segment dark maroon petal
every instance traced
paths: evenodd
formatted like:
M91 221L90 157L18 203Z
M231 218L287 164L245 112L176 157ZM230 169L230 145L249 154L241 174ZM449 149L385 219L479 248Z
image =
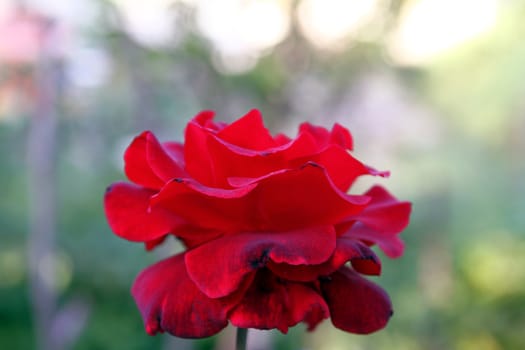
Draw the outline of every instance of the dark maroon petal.
M369 275L381 275L381 262L373 250L363 243L353 239L349 239L346 237L341 237L337 239L339 255L348 256L351 252L352 254L349 259L354 270L362 274Z
M330 259L321 264L297 265L294 266L287 263L276 263L272 261L268 261L268 267L274 274L287 280L305 282L317 280L319 277L331 275L347 262L351 261L352 265L358 272L370 275L379 275L381 271L381 264L379 259L373 251L367 246L357 240L342 238L338 238L336 242L336 248Z
M375 284L369 281L350 269L344 267L321 282L321 290L330 310L331 319L334 326L342 330L353 333L364 334L372 333L385 327L393 312L391 302L386 292Z
M227 316L229 311L238 303L247 287L242 289L226 298L216 299L211 299L198 290L188 277L184 264L184 254L180 254L159 262L142 271L136 279L131 290L133 296L144 320L146 331L151 335L165 331L179 337L190 338L198 338L211 336L223 329L227 324Z
M311 162L298 169L284 170L269 174L264 177L243 183L241 187L231 190L218 189L204 186L189 179L169 182L152 200L153 205L163 207L179 215L190 223L226 232L253 231L279 231L330 224L359 213L367 205L369 197L348 195L336 188L324 169Z
M261 113L257 110L253 109L244 116L227 126L218 133L218 137L231 144L244 148L254 150L263 150L277 146L277 144L269 132L264 125Z
M194 281L198 288L211 298L223 297L235 291L244 279L255 271L263 267L270 261L277 263L285 263L289 265L312 264L320 264L329 259L335 249L335 232L332 226L325 226L286 232L279 232L245 233L225 236L211 241L189 251L186 255L186 264L189 276Z
M181 220L176 216L163 208L150 208L150 198L156 192L133 184L119 182L110 186L107 190L104 199L104 204L105 212L109 225L115 234L128 240L135 241L145 242L158 239L171 231L180 224Z
M277 279L268 270L261 270L239 304L232 311L229 318L233 325L243 328L272 329L276 328L286 334L289 328L302 321L306 322L311 330L324 319L329 317L328 307L322 297L311 287L305 284L295 283Z

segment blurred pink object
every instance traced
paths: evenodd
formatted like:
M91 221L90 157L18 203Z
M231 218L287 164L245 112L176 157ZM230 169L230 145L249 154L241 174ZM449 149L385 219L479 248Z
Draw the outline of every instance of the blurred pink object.
M31 65L37 61L42 50L49 21L42 16L23 7L19 7L4 18L0 19L0 62L11 65Z

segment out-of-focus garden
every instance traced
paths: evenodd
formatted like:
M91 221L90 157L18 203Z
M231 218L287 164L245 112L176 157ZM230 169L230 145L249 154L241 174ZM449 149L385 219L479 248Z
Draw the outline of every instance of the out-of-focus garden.
M0 349L232 349L234 330L229 328L213 338L191 341L163 335L148 337L129 290L138 271L179 248L174 240L150 253L140 244L124 241L111 233L103 213L102 198L106 185L124 178L122 154L132 137L148 128L162 140L182 139L185 122L202 109L214 109L221 120L232 121L253 108L260 109L270 130L295 135L298 124L307 121L330 127L336 121L353 131L357 158L379 169L393 172L390 178L361 179L353 191L357 193L376 181L388 187L398 198L414 202L411 226L401 235L407 244L404 257L391 261L378 251L383 263L383 276L372 278L390 293L396 312L385 330L364 337L336 330L327 319L313 334L300 324L285 336L276 331L250 333L249 349L392 349L433 349L490 350L525 349L525 0L154 0L51 0L3 1L0 5L0 310Z

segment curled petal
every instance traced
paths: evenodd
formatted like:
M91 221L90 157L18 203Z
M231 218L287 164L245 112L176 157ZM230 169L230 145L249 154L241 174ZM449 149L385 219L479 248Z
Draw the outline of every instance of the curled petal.
M166 185L157 195L152 198L152 205L155 207L163 208L179 215L191 224L207 229L228 232L233 232L245 226L250 217L250 209L247 202L246 197L253 189L257 185L252 185L241 188L231 190L219 189L205 186L191 179L175 179Z
M318 126L315 126L309 123L304 123L300 125L300 132L305 132L311 134L315 139L318 145L318 147L323 148L331 144L340 146L344 149L353 150L353 142L352 137L350 133L347 129L336 123L330 132L326 128Z
M245 233L225 236L202 245L193 249L186 254L186 263L188 274L202 292L212 298L222 297L234 292L246 277L259 269L263 268L270 261L278 264L285 263L289 265L312 264L320 264L329 259L335 249L335 232L332 226L326 226L286 232Z
M195 124L204 128L214 133L218 132L219 131L226 126L226 125L227 124L214 122L213 120L215 113L214 111L209 110L206 110L202 111L193 118L190 122L190 124Z
M343 236L355 239L359 239L365 242L369 242L373 244L377 244L380 249L390 258L397 258L403 255L404 249L404 243L396 233L387 232L375 230L358 222L346 233Z
M344 331L361 334L368 334L384 328L393 313L390 299L386 292L375 284L369 281L350 269L344 267L321 282L321 290L330 310L331 319L334 326Z
M289 328L302 321L307 322L310 331L320 322L329 316L329 310L323 298L311 287L305 284L284 281L276 278L268 270L261 270L241 301L232 311L229 317L232 324L238 327L246 328L269 329L276 328L286 334Z
M184 155L186 171L188 172L191 177L204 184L213 185L216 177L213 165L213 159L208 150L208 136L210 132L209 130L205 129L200 125L192 121L187 126L185 132L185 140Z
M328 173L335 186L337 186L341 191L345 192L349 189L351 185L359 176L364 175L373 174L368 167L355 158L343 148L335 145L330 145L318 154L310 155L292 160L292 165L303 164L310 160L324 167Z
M232 190L225 190L207 187L187 179L178 179L167 184L152 200L152 205L163 207L179 215L190 223L226 232L290 230L305 227L321 226L338 222L344 218L361 212L370 199L366 196L348 195L336 188L323 168L313 163L309 163L298 169L279 171L258 179L254 179L243 183L236 183L240 186Z
M186 142L185 147L187 167L191 175L201 183L209 186L226 188L231 187L227 178L236 177L247 177L258 178L267 174L289 167L289 160L301 157L306 157L316 151L315 140L308 134L302 133L295 139L283 144L278 144L274 147L260 150L245 148L222 139L216 133L191 123L186 130Z
M139 186L127 183L120 182L112 185L107 189L104 199L104 205L106 217L111 228L117 235L128 240L142 242L153 241L159 239L171 231L181 223L180 219L172 213L162 208L150 208L149 204L151 196L156 192Z
M176 162L180 159L172 157L173 152L164 148L150 131L145 131L134 139L124 154L125 166L125 173L130 180L136 183L152 189L158 189L162 187L166 181L172 178L185 176L185 172L182 165ZM174 148L172 144L170 148Z
M185 168L184 153L184 145L178 142L165 142L161 144L163 145L162 146L169 155L181 168Z
M223 329L227 324L228 312L238 303L247 287L225 298L215 299L210 299L199 290L188 277L184 264L184 254L180 254L159 262L142 271L136 279L131 290L133 296L143 318L146 330L151 335L165 331L179 337L190 338L198 338L211 336Z
M146 131L134 138L134 139L130 145L129 145L124 154L125 172L128 179L135 183L151 189L159 189L165 184L155 173L148 162L147 149L148 135L152 135L150 131Z
M369 205L358 215L349 218L346 222L355 222L349 228L344 231L343 236L355 239L359 239L370 244L377 244L382 251L388 256L392 258L397 258L403 254L404 244L398 235L408 225L411 206L409 202L400 202L383 188L379 186L375 186L365 193L371 198Z
M277 146L277 144L267 129L264 125L261 113L255 109L249 112L244 116L224 128L218 133L218 137L231 144L243 148L253 150L265 150Z
M330 143L339 145L340 146L346 149L351 150L353 149L353 139L349 130L337 123L335 123L331 131L330 136Z
M323 276L329 276L340 268L346 263L350 261L355 270L361 273L372 275L379 275L381 271L381 264L379 259L373 251L369 247L357 240L342 238L338 238L336 242L336 247L334 252L330 258L321 264L293 265L286 263L277 263L269 260L268 268L276 275L287 280L305 282L314 281Z
M409 222L409 218L411 210L411 203L398 200L382 187L376 185L366 192L365 195L370 196L371 200L365 210L362 211L356 219L360 222L376 230L386 232L399 232L406 228Z

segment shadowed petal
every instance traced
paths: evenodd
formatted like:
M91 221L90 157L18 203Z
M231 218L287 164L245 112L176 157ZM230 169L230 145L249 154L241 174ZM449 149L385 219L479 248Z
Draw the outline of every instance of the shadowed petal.
M306 322L311 330L320 322L329 316L329 310L323 298L311 287L305 284L284 281L276 278L266 269L260 271L238 306L233 309L229 317L232 324L238 327L262 329L278 329L286 334L289 328L302 321Z
M379 259L371 249L360 241L352 239L338 238L336 242L336 248L330 259L321 264L299 265L291 265L287 263L276 263L272 261L268 261L268 267L272 272L278 276L288 280L305 282L314 281L323 276L329 276L343 266L346 262L350 261L355 270L361 273L372 275L379 275L381 271L381 264Z
M384 290L375 284L369 281L350 269L343 267L328 278L321 282L321 290L330 310L331 319L334 326L342 330L354 333L363 334L372 333L385 327L393 312L391 303L389 297Z
M255 271L265 266L270 261L277 263L285 263L289 265L310 264L320 264L329 259L335 249L335 233L332 226L326 226L286 232L247 233L225 236L209 242L189 251L186 255L186 264L189 276L193 280L200 290L210 297L214 298L226 296L235 291L244 279Z
M198 338L211 336L223 329L227 324L227 314L241 299L247 286L235 293L225 298L217 299L210 299L199 290L188 277L184 264L184 254L180 254L161 261L149 267L140 273L134 283L131 291L143 318L146 330L151 335L165 331L179 337L190 338Z

